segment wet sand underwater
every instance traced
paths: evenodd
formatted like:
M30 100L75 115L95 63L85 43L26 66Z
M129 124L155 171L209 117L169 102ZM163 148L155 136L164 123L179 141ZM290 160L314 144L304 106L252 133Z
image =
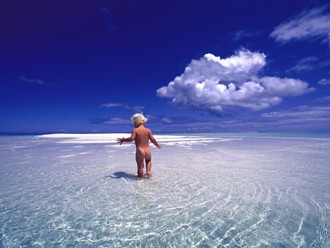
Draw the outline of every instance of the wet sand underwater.
M0 247L330 247L329 225L330 221L330 138L299 135L290 137L283 135L236 135L212 134L154 135L162 146L160 151L152 146L153 179L136 180L135 148L133 144L118 145L114 141L125 134L57 134L38 136L0 136Z

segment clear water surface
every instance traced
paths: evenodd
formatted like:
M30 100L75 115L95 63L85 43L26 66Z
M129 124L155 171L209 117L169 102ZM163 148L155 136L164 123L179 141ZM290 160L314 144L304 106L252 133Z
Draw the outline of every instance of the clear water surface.
M126 134L118 134L19 136L0 136L0 247L330 247L329 225L330 221L330 137L326 135L244 133L240 134L203 134L161 135L155 136L162 145L162 150L152 148L154 177L150 179L136 180L135 148L133 144L117 145L115 139Z

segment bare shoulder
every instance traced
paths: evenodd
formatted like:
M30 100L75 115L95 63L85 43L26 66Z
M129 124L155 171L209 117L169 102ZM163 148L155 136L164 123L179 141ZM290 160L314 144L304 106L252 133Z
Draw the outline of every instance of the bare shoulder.
M149 128L145 128L145 129L149 135L150 133L151 135L151 130Z
M140 126L136 128L135 129L139 131L146 132L150 132L150 129L146 127L143 125Z
M132 131L131 138L131 140L135 140L136 134L136 129L135 127Z

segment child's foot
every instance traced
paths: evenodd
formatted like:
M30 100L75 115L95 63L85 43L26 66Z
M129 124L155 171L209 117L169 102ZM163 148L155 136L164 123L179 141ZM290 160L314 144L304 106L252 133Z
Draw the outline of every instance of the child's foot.
M148 172L146 173L148 177L152 177L152 173L150 172Z

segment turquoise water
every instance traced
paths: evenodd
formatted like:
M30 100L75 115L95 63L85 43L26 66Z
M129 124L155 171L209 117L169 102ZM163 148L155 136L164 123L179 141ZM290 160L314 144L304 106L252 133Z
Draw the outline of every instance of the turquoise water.
M156 137L162 145L162 150L153 149L153 179L136 180L135 149L133 144L117 145L114 139L122 134L84 135L22 136L17 137L7 136L0 139L0 247L330 247L329 225L330 221L330 152L330 138L325 135L303 135L235 133L229 134L160 135Z
M279 137L288 137L295 138L293 137L300 138L330 138L330 132L225 132L221 133L205 133L185 134L181 134L184 135L197 135L201 136L218 137L256 137L254 138L261 137L270 137L274 138Z

